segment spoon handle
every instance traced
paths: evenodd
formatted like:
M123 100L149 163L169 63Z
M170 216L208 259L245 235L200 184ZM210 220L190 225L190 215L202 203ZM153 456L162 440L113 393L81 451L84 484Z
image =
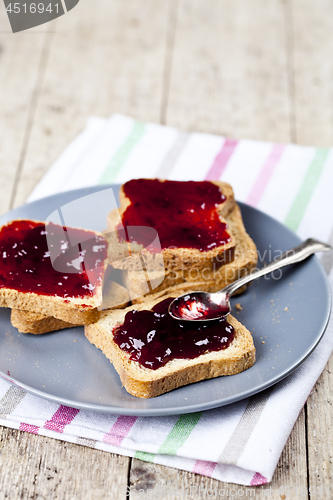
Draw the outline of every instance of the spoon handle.
M328 251L333 250L331 246L312 238L310 238L293 248L288 250L282 255L263 268L255 271L252 273L241 278L227 286L222 290L230 296L237 290L243 286L262 276L266 275L285 266L302 261L314 253L320 251Z

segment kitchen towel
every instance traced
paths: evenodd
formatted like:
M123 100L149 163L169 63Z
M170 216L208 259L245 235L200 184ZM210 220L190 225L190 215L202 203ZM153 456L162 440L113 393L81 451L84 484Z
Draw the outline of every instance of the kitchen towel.
M68 147L35 188L28 202L59 192L99 184L124 182L132 178L142 177L178 180L204 180L219 179L232 184L237 199L256 207L285 224L303 239L311 236L333 244L333 197L330 189L333 184L333 149L329 149L278 144L248 140L234 140L202 133L185 133L174 128L150 123L144 123L122 115L115 115L108 119L90 117L86 128ZM299 413L328 360L333 348L333 322L331 321L321 342L308 359L289 376L271 388L249 398L227 406L196 413L157 417L116 416L84 411L60 405L34 396L4 380L0 380L0 425L14 428L197 473L223 481L246 485L258 485L270 482L282 451ZM322 255L322 262L332 284L333 252Z

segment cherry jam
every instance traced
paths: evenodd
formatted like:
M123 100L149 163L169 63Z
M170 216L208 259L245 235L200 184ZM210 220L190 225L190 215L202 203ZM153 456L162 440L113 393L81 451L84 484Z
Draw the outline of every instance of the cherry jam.
M162 249L173 247L180 248L193 248L202 251L207 251L223 245L231 240L225 223L221 222L216 209L226 198L221 192L218 186L208 181L196 182L160 181L156 179L138 179L127 182L124 186L124 193L132 202L123 215L122 220L123 226L143 226L156 229L159 237ZM140 228L132 237L132 241L147 246L152 242L148 240L150 235Z
M103 263L107 256L107 243L104 238L93 233L78 229L66 228L50 223L46 226L41 222L35 222L27 220L20 220L12 222L0 229L0 288L8 288L23 292L31 292L43 295L66 297L81 297L92 296L97 285L101 284L104 270ZM51 259L51 253L58 256L53 262ZM71 245L66 238L67 231L70 235Z
M224 317L213 323L204 324L183 324L171 318L167 309L174 298L168 298L157 304L150 310L130 311L126 314L124 323L113 330L114 341L120 348L130 354L130 359L137 362L146 368L156 370L172 359L193 359L209 351L218 351L227 348L234 338L234 330Z

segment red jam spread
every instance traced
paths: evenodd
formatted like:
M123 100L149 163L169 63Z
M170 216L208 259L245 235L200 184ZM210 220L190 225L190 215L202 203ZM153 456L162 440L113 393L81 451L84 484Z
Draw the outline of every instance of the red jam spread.
M104 270L103 263L107 256L107 243L104 238L83 230L63 227L50 223L46 227L44 223L25 220L11 222L0 229L0 288L8 288L23 292L31 292L43 295L66 297L82 297L92 296L97 285L101 284ZM69 230L71 246L64 236ZM55 261L51 261L51 251L53 256L58 256ZM52 245L52 250L48 247Z
M217 185L207 181L193 182L164 181L145 179L138 179L127 182L124 186L124 193L130 199L131 203L124 213L121 221L125 227L132 226L145 226L157 230L162 249L173 247L180 248L190 248L207 251L226 244L231 240L225 223L221 222L216 208L226 200ZM151 235L141 228L129 236L129 240L144 245L145 247L149 246Z
M123 350L130 354L130 359L137 362L146 368L157 369L173 359L193 359L209 351L218 351L227 348L234 338L234 328L223 318L212 323L196 325L182 324L171 318L167 309L174 298L168 298L157 304L150 310L130 311L126 314L124 323L113 330L114 342Z

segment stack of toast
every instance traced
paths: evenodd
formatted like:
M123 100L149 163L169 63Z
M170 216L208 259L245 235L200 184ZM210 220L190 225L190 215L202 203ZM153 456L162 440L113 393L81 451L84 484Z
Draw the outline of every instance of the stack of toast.
M84 325L86 338L104 352L116 369L126 390L132 395L145 398L154 397L186 384L213 377L236 374L252 366L255 361L255 351L251 333L231 315L209 330L205 329L196 344L201 346L198 352L193 344L194 337L189 330L179 331L159 305L172 298L192 290L216 291L251 271L256 266L257 256L255 244L246 232L231 186L218 181L188 182L165 181L154 179L137 179L122 185L120 192L120 209L109 213L106 234L90 232L91 248L99 248L100 255L98 266L94 263L87 269L84 262L76 276L81 274L85 284L88 277L89 285L78 293L70 295L70 287L65 294L59 291L63 284L48 290L36 289L38 284L45 288L45 280L24 289L6 282L5 275L1 282L1 269L6 267L6 260L10 244L19 242L19 236L2 244L2 235L6 234L5 227L0 229L0 306L12 308L11 323L24 333L41 333L76 325ZM110 269L123 273L121 285L105 278ZM77 261L81 254L79 244L76 252L64 257L65 264ZM57 284L74 277L60 269ZM18 281L25 271L22 265L17 276ZM30 274L42 272L30 265ZM40 232L46 232L50 229L44 226ZM18 265L14 258L12 266Z
M204 251L194 248L187 248L172 247L164 248L156 255L142 246L132 242L127 237L127 245L119 245L119 235L117 238L117 227L122 234L122 219L127 210L131 205L131 201L125 193L126 187L132 183L137 184L140 180L136 180L125 184L120 191L120 209L112 211L108 216L109 259L114 267L127 270L126 277L126 285L132 301L136 303L144 301L147 294L153 294L154 298L162 297L168 291L179 295L190 290L200 290L213 292L221 289L230 283L251 272L257 261L257 251L254 243L245 230L240 209L235 200L232 188L229 184L218 181L212 181L206 184L213 184L223 195L226 200L215 208L220 221L226 225L230 238L226 243ZM171 226L177 226L177 220L172 220L173 213L167 223ZM189 182L182 182L183 190L188 189ZM141 180L145 183L157 181ZM162 186L165 182L159 181Z

